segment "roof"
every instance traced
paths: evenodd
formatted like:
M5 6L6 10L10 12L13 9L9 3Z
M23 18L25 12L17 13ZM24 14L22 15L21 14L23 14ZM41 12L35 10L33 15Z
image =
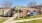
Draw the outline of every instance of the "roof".
M42 7L42 5L38 5L36 6L32 6L36 8L37 7Z
M38 10L34 8L22 8L19 10L25 10L23 9L32 10Z

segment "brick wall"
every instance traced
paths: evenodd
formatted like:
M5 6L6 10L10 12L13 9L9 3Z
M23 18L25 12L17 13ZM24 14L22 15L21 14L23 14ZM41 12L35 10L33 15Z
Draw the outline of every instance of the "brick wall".
M26 16L26 14L27 10L25 9L24 8L23 12L19 13L20 16Z

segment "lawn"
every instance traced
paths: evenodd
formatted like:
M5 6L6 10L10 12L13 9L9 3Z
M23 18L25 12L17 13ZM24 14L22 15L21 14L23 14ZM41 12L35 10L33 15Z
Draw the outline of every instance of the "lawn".
M8 19L6 18L0 18L0 23L2 23Z
M42 19L40 20L34 20L30 21L20 22L16 22L19 23L42 23Z
M35 18L42 17L42 15L37 15L33 16L27 17L29 16L27 16L23 18L16 18L13 20L21 20L28 19Z

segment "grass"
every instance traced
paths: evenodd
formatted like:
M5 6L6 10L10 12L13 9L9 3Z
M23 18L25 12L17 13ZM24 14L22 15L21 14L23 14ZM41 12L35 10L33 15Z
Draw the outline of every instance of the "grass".
M28 19L35 18L42 17L42 15L38 15L34 16L29 16L31 17L26 16L23 18L16 18L13 20L21 20Z
M2 23L8 19L5 18L0 18L0 23Z
M20 22L16 22L19 23L42 23L42 19L40 20L34 20L30 21Z

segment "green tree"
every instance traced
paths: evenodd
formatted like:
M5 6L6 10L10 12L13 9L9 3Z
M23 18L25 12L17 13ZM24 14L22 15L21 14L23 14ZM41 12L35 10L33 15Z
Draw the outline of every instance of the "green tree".
M16 5L18 6L15 6L15 10L20 10L22 7L20 5Z

